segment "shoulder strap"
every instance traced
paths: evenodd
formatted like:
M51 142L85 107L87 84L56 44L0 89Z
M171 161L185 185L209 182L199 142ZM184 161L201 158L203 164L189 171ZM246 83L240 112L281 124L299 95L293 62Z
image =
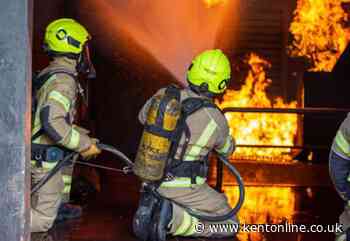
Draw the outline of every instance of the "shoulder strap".
M49 79L54 75L57 74L66 74L70 76L75 79L77 78L77 77L75 73L62 68L58 68L41 74L40 72L33 80L33 84L34 90L38 91L46 82Z
M176 86L178 85L173 84L171 86L170 84L167 88L166 87L165 94L174 98L178 101L180 102L181 93L180 92L180 87Z
M172 155L173 159L176 154L181 137L184 132L186 138L181 151L179 160L175 160L174 166L175 165L177 165L182 161L188 146L191 136L190 130L186 122L186 119L191 115L203 108L214 108L219 109L212 101L207 99L195 97L190 97L181 102L182 113L181 114L180 120L179 120L176 132L176 138L174 144L172 148L171 157Z

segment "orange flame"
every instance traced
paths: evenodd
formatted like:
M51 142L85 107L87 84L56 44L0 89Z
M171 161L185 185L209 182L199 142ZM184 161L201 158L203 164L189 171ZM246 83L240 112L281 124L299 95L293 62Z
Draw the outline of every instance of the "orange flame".
M239 211L238 216L240 223L251 224L279 224L288 221L288 223L293 223L293 217L295 210L295 206L296 200L294 191L289 187L246 187L246 198L242 209ZM267 240L263 237L263 233L239 233L238 237L240 241L258 241ZM224 190L231 205L235 205L237 199L238 187L226 186Z
M294 13L294 19L290 27L290 31L293 35L294 39L292 43L289 47L289 55L292 57L304 57L308 59L312 66L309 70L312 71L331 71L349 41L349 37L347 31L343 25L348 18L341 5L345 1L337 0L298 0L297 7Z
M205 3L208 8L210 8L226 2L226 0L204 0Z
M293 114L249 113L231 113L226 113L232 135L236 140L237 144L266 145L285 145L289 146L294 145L294 141L297 131L297 115ZM269 108L273 107L282 108L295 108L297 102L285 103L281 97L277 97L271 101L267 96L266 92L266 88L270 85L272 81L266 78L265 68L271 67L270 63L253 53L248 56L248 62L250 70L244 84L239 91L229 89L223 97L223 101L219 104L220 108L233 107L254 107ZM282 155L291 152L291 148L238 148L233 155L233 159L259 159L264 160L268 158L272 161L287 161L292 159L290 155Z

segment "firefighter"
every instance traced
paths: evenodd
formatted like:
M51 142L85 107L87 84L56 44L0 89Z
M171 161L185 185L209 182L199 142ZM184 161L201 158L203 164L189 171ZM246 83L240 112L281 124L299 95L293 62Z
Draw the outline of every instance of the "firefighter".
M231 136L226 118L214 103L213 98L224 93L229 83L231 72L230 62L221 50L207 50L195 57L187 73L187 80L190 86L180 90L180 103L190 98L205 100L209 107L203 107L186 118L189 134L182 133L174 159L170 161L173 165L165 168L168 178L162 180L157 190L163 198L159 207L153 209L155 200L153 196L146 192L141 195L138 209L134 217L133 226L135 235L142 240L150 240L165 241L167 233L177 236L208 237L227 237L234 236L235 232L219 233L212 233L207 229L198 232L196 225L209 224L190 215L181 205L196 210L200 213L215 216L226 214L231 210L226 196L212 189L206 182L208 166L208 156L213 150L228 158L233 152L235 148L234 140ZM165 88L158 91L143 107L139 114L139 120L144 125L153 111L149 111L153 101L166 92ZM233 217L221 223L238 224L237 218ZM135 173L142 173L142 170L135 169ZM151 226L147 223L151 219ZM140 145L141 149L146 145ZM151 158L153 155L145 155ZM152 219L156 215L158 219ZM164 122L167 117L165 113ZM158 150L153 152L160 153ZM158 143L154 141L149 143Z
M51 60L49 66L42 70L33 81L33 88L40 83L33 97L33 103L36 103L33 114L32 137L32 184L36 183L49 173L52 168L61 160L57 157L62 157L71 151L80 153L85 160L94 157L102 151L97 147L95 139L89 137L83 129L73 125L74 118L76 110L76 103L81 86L80 88L77 78L79 74L92 77L95 72L89 57L88 41L90 40L90 36L87 30L75 20L63 18L54 21L47 26L44 41L44 49ZM64 195L68 193L71 180L71 176L63 176L61 172L58 172L32 196L31 211L31 232L44 232L51 228L55 220ZM69 185L64 186L64 182Z
M339 221L342 226L343 232L341 233L336 233L336 241L346 241L350 240L350 182L350 118L350 113L348 115L341 125L335 136L330 152L329 163L330 176L337 191L340 196L344 201L345 205L343 213L339 216Z

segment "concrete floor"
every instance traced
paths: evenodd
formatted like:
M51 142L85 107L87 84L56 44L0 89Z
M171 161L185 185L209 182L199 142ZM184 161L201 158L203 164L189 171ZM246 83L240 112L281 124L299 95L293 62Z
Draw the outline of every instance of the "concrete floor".
M342 203L332 188L326 187L321 188L271 187L247 187L246 203L239 215L241 220L247 223L281 223L287 220L294 223L309 224L335 224L338 216L342 209ZM117 203L104 205L95 203L90 205L84 212L84 216L80 219L57 225L48 234L36 234L32 235L32 241L114 241L118 240L127 241L136 241L131 232L131 218L136 207L132 204L123 204ZM324 241L333 240L333 233L322 232L324 233L245 233L238 235L238 240L243 241ZM230 202L234 204L235 196L235 188L229 187L225 187L225 191L228 195ZM190 239L181 238L177 237L169 240L185 241ZM195 239L198 240L208 240L206 239Z

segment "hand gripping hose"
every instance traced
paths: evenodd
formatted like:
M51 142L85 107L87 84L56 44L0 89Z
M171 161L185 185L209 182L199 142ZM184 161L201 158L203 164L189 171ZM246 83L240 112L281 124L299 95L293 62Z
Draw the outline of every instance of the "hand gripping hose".
M73 153L68 154L63 160L59 161L53 169L45 176L38 182L32 186L31 191L31 195L38 191L43 185L44 185L63 167L69 163L73 163L78 159L79 155L79 153L75 152L71 152ZM98 143L97 146L100 149L104 151L110 152L120 158L127 166L128 167L123 168L125 174L131 172L131 170L134 164L127 156L115 148L109 145Z
M237 169L228 161L228 159L222 156L219 156L219 158L225 165L233 175L236 179L239 187L239 198L234 208L233 208L226 214L218 216L212 216L203 214L199 214L198 211L193 210L181 204L169 199L169 201L170 201L183 208L192 216L204 221L215 222L219 222L226 221L226 220L234 218L234 217L242 207L245 197L245 189L242 177L241 176ZM162 196L157 192L155 187L147 187L147 183L146 185L146 189L150 188L153 193L159 198L166 198Z

